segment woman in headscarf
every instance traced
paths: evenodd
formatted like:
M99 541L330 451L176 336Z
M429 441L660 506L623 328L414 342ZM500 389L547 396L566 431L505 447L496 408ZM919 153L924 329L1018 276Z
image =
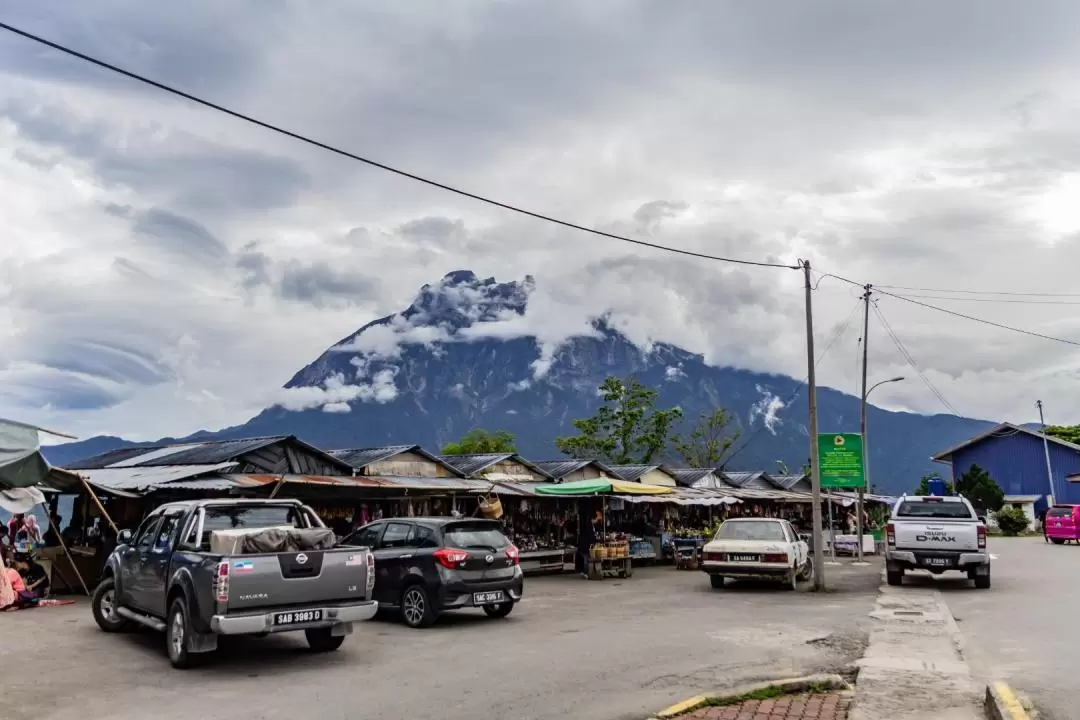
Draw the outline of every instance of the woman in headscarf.
M23 530L25 533L25 540L33 546L41 545L42 541L42 536L40 528L34 515L29 514L25 517Z

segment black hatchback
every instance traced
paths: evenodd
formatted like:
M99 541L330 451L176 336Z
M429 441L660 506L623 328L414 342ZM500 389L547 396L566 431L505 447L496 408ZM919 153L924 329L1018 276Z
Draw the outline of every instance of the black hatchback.
M412 627L425 627L433 623L442 611L480 606L488 616L500 618L508 615L523 593L523 579L518 550L506 537L497 521L480 519L432 517L382 519L360 528L343 540L343 544L369 547L374 551L376 572L374 595L380 606L399 610L405 623Z

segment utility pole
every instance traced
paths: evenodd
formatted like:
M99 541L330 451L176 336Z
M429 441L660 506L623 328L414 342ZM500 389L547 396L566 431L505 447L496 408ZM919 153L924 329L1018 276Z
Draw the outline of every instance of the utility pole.
M816 391L815 359L812 308L811 262L804 259L802 266L804 273L808 375L809 430L811 451L812 506L814 589L818 591L826 589L825 576L824 554L822 545L824 536L822 525L821 490L820 466L817 438L818 433Z
M1049 505L1054 503L1055 490L1049 450L1048 441L1046 434L1046 428L1043 411L1043 404L1041 400L1037 400L1036 405L1039 411L1042 432L1047 474L1050 491L1050 495L1048 498Z
M861 394L860 415L860 433L863 446L863 455L864 473L863 484L857 489L856 532L857 563L864 563L863 546L863 533L864 501L865 487L868 482L867 471L869 453L867 439L867 407L868 333L869 311L872 285L866 283L863 296L864 306L864 323L862 339L862 352Z

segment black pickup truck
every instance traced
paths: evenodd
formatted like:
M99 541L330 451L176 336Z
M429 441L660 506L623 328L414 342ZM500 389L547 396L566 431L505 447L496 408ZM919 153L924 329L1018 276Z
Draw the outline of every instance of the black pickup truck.
M316 651L335 651L352 630L352 623L373 617L378 605L372 598L375 578L373 554L365 547L335 547L333 537L312 509L295 500L228 499L169 503L154 510L134 532L122 530L91 601L94 619L104 632L118 632L135 622L166 633L168 655L175 668L191 667L203 654L216 650L219 635L272 633L304 630L309 646ZM287 547L283 552L265 551L269 543Z

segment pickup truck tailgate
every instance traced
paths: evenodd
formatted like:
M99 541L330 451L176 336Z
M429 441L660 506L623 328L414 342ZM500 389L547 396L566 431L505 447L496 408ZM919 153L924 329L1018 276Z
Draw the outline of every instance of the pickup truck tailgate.
M978 535L977 526L974 522L924 521L894 521L897 549L909 550L958 551L978 551Z
M342 548L329 550L234 556L223 558L228 564L229 584L227 606L229 612L279 606L315 604L321 602L364 600L370 596L368 559L371 552L357 548Z

